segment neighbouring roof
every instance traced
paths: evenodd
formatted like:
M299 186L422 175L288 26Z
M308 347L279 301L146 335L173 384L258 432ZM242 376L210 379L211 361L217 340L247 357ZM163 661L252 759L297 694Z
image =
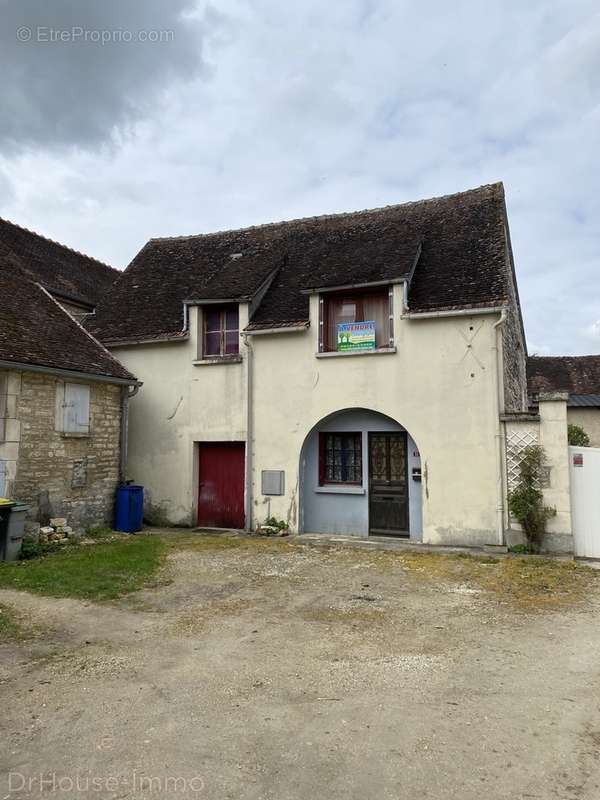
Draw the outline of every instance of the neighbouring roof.
M600 406L600 355L589 356L562 356L550 357L532 356L528 358L527 365L528 388L530 395L536 395L541 392L552 391L565 391L569 393L568 406Z
M121 272L108 265L6 220L0 218L0 253L5 255L10 254L17 259L23 271L28 277L42 285L53 295L94 307L110 288Z
M272 279L250 322L249 329L279 327L308 321L308 289L407 279L416 266L409 294L411 312L493 306L508 304L512 269L507 250L506 216L503 186L499 183L452 195L371 210L279 222L244 229L182 237L150 240L120 277L106 302L100 303L95 316L86 323L105 343L182 335L184 300L242 299L252 297Z
M0 361L63 370L68 370L94 375L135 381L134 376L119 363L106 349L87 332L38 284L32 281L21 268L18 260L10 254L0 253Z

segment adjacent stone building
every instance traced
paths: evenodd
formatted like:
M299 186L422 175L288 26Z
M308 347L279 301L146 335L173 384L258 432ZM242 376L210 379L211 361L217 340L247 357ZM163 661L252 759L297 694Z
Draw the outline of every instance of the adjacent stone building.
M551 392L568 392L567 409L567 423L581 426L588 435L591 447L600 447L600 355L589 355L587 356L559 356L547 357L531 356L527 363L528 387L531 407L536 407L540 393Z
M32 271L23 267L36 241L19 256L4 246L0 238L0 495L24 501L30 505L29 519L45 525L51 517L67 517L71 527L78 528L112 522L115 491L124 469L128 397L138 386L136 379L96 340L32 277ZM65 259L75 271L74 252L65 248ZM88 260L82 256L81 270L84 275ZM60 245L50 242L52 252L56 253Z
M120 273L113 267L6 220L0 218L0 257L5 262L17 263L24 277L43 286L62 307L78 320L95 310L98 303L108 292Z

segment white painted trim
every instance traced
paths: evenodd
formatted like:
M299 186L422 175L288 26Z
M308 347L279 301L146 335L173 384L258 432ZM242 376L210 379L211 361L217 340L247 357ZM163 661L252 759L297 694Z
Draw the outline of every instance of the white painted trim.
M242 333L249 336L270 334L291 333L301 333L309 329L310 323L308 322L299 326L277 327L261 329L245 330Z
M220 365L227 364L242 363L243 359L242 354L237 356L233 356L225 357L223 356L212 358L201 359L193 360L192 363L195 366Z
M410 312L401 315L401 319L415 320L457 316L471 316L489 314L499 314L507 307L501 306L499 307L490 307L467 309L458 309L442 311L416 312Z
M370 356L388 354L393 354L397 352L395 345L394 347L380 348L369 350L358 350L354 351L350 350L346 351L337 351L319 352L315 353L315 358L345 357Z
M324 486L319 486L314 489L315 493L324 494L337 494L360 495L365 495L366 491L363 487L357 486L350 486L322 485Z

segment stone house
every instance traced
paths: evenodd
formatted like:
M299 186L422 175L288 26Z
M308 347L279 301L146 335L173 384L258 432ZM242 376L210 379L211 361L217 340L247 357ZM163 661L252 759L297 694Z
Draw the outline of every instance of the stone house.
M120 445L125 440L128 396L138 385L136 379L57 302L32 276L38 277L37 269L25 269L30 250L18 256L1 242L0 251L0 495L25 501L30 505L29 519L44 524L52 517L65 516L73 528L112 522L115 489L123 474L126 449ZM56 253L59 245L42 240L43 246ZM73 251L68 251L64 259L74 267ZM81 270L86 271L88 259L81 256ZM50 274L51 264L46 262L45 268Z
M568 392L567 407L567 422L583 427L590 439L590 447L600 447L600 355L590 355L588 356L563 356L547 357L533 356L528 358L527 365L528 387L531 408L537 408L539 393L550 392Z
M129 464L136 480L145 485L147 519L163 523L252 529L271 515L287 522L292 531L400 536L431 543L474 545L504 542L510 523L507 508L507 426L516 429L522 417L540 429L554 414L534 418L527 410L526 348L502 184L496 184L448 196L361 212L315 217L216 233L150 240L114 285L109 302L102 302L87 324L92 332L145 385L130 408ZM551 521L561 545L569 549L569 517L566 513ZM547 444L566 459L566 443L553 429ZM562 484L548 487L562 499Z

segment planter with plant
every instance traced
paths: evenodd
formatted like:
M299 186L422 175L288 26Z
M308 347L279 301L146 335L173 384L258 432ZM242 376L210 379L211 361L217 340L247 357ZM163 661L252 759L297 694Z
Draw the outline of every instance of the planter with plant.
M541 487L542 478L546 465L546 456L543 447L536 445L530 445L523 450L519 474L519 478L515 487L509 494L508 503L511 514L521 525L525 534L529 551L536 553L540 552L544 535L546 531L546 523L548 519L556 515L556 508L544 506L543 493Z
M289 524L283 520L280 520L273 516L268 518L265 522L257 527L256 532L257 534L265 536L285 536L289 535Z

